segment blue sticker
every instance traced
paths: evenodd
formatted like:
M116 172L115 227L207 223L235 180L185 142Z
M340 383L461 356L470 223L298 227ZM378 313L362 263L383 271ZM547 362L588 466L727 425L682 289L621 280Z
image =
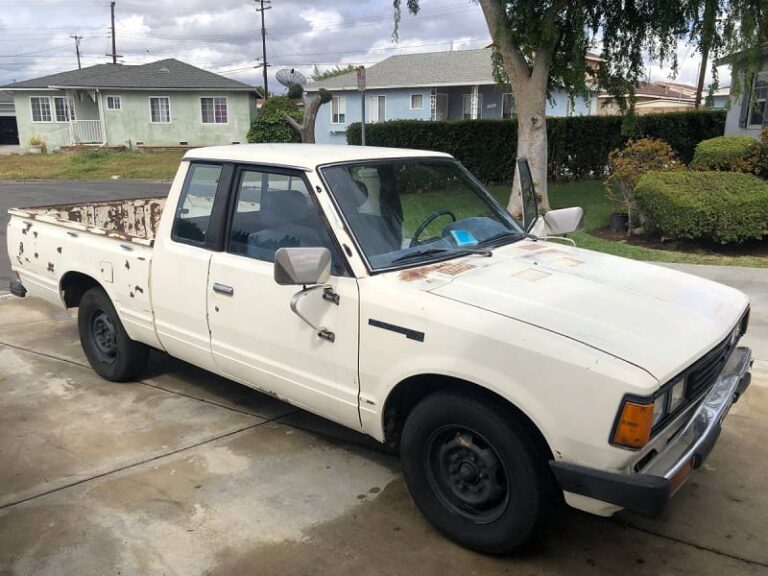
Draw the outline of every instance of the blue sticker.
M456 244L458 246L476 245L478 242L471 232L467 230L451 230L450 232L453 237Z

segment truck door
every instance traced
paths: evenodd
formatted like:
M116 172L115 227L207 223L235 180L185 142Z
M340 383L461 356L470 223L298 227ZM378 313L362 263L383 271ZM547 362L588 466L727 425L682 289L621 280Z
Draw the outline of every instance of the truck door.
M358 289L356 279L350 275L320 211L314 201L302 173L271 168L242 167L235 175L229 230L224 252L212 253L208 281L207 307L213 356L219 371L232 379L287 399L292 403L351 427L359 427L358 404ZM319 289L302 298L298 305L303 317L333 334L333 340L323 337L291 310L291 300L300 287L279 285L274 281L273 256L280 247L327 247L333 255L332 273L328 283L337 299Z

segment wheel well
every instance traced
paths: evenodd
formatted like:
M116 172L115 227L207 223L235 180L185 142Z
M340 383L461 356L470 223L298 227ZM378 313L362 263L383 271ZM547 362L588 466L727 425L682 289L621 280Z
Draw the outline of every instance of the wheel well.
M392 449L398 449L403 426L408 416L415 406L427 396L439 391L447 391L456 392L470 396L482 396L499 404L509 411L510 415L524 426L541 454L548 459L552 459L552 453L542 433L529 417L520 409L503 397L483 387L462 379L435 374L425 374L408 378L399 383L391 392L385 404L383 419L384 424L385 444Z
M60 282L60 292L66 307L69 308L78 307L84 293L91 288L96 286L100 286L100 283L92 277L82 273L76 272L67 272L62 278Z

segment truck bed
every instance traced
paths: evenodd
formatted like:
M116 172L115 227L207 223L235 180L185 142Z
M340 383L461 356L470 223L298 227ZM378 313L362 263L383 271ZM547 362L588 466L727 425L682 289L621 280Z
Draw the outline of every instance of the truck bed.
M70 228L120 239L149 246L153 244L166 199L162 197L145 198L84 203L65 204L28 208L12 208L8 213L30 220L37 220Z

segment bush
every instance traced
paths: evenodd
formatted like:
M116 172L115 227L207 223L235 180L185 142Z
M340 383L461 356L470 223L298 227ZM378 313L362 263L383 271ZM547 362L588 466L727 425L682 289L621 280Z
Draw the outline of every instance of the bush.
M646 215L665 235L683 239L708 239L722 244L742 242L751 239L761 239L768 234L768 183L752 175L739 173L692 171L675 171L671 172L650 172L641 178L635 190L635 196L640 207Z
M253 121L247 136L248 143L285 143L300 142L300 137L290 126L285 119L286 113L298 122L302 122L303 114L299 109L296 100L281 96L275 96L266 100Z
M610 151L608 162L608 178L604 181L606 195L616 206L616 211L629 215L630 231L637 220L642 226L644 218L637 209L634 190L641 177L647 172L682 168L671 146L662 140L651 138L643 138L631 141L623 148Z
M759 144L752 138L748 136L721 136L701 141L696 147L691 167L698 170L732 171L749 172L747 160L753 147Z
M439 121L400 120L366 125L367 145L442 151L452 154L483 181L508 182L512 179L516 154L517 120L481 120ZM552 180L568 180L589 177L602 177L607 169L609 152L624 145L628 140L622 133L622 116L575 116L566 118L547 118L547 127L549 160L548 173ZM635 128L641 137L659 138L668 142L682 162L690 162L696 145L700 141L723 133L725 121L725 110L709 111L679 112L636 117ZM360 145L360 123L349 125L347 136L348 144Z
M768 179L768 126L762 129L760 141L752 147L746 159L747 164L750 169L749 171L765 179Z

